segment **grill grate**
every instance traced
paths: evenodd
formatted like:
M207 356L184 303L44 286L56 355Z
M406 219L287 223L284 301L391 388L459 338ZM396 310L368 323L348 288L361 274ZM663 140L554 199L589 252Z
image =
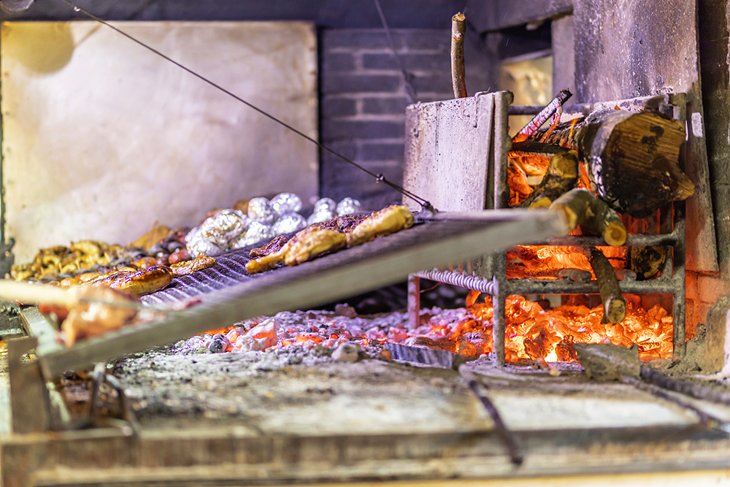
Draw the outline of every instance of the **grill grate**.
M256 278L248 275L245 269L245 264L250 260L249 255L251 248L246 248L233 251L216 257L216 264L209 268L173 280L169 286L157 292L142 297L141 301L145 304L152 305L161 305L178 302L203 295L214 291L223 289Z

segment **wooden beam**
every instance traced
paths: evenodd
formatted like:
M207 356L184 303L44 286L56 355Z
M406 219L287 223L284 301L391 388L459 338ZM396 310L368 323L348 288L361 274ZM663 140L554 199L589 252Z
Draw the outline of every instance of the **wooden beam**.
M571 13L573 8L573 0L492 0L488 1L478 0L466 0L466 7L470 20L470 24L480 32L494 31L526 24L538 22Z
M100 17L109 20L153 20L220 21L243 20L268 21L296 20L314 22L318 27L333 28L383 28L380 19L372 1L354 2L347 0L271 0L264 2L257 0L169 0L163 2L144 0L95 0L91 2L78 1L80 5L84 6ZM406 2L395 0L380 0L390 28L439 28L448 29L449 18L456 10L463 9L465 0L419 0L415 2ZM11 16L0 10L0 20L86 20L62 2L45 2L38 1L28 10Z

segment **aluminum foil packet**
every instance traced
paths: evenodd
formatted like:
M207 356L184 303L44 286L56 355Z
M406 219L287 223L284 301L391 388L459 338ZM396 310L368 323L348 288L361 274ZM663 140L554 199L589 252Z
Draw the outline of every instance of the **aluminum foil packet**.
M224 250L203 236L201 233L200 227L195 227L186 235L185 240L188 250L195 258L201 255L214 256L220 255Z
M302 207L302 201L296 194L284 192L277 195L271 199L270 204L272 208L280 217L291 213L297 213L301 211Z
M278 215L273 209L269 200L263 197L258 197L250 199L248 207L248 217L252 220L259 222L265 225L272 225L276 220Z
M340 201L337 205L336 210L338 216L342 216L359 212L361 209L361 203L357 200L352 198L346 197Z
M307 224L310 225L316 223L320 223L328 220L333 218L337 216L334 210L330 210L325 208L319 210L315 209L315 211L307 220Z
M336 203L333 199L325 197L326 198L321 198L315 202L313 214L318 212L321 211L336 212Z
M226 249L230 247L231 243L237 240L247 229L249 225L249 219L241 211L227 209L220 211L213 216L205 220L200 227L200 232L201 236L222 249Z
M236 249L253 245L265 240L269 240L275 236L275 235L271 226L257 221L252 221L249 226L245 234L241 235L239 239L232 243L231 248Z
M307 221L301 214L291 212L283 215L276 221L272 227L272 230L275 235L289 234L301 230L307 226Z

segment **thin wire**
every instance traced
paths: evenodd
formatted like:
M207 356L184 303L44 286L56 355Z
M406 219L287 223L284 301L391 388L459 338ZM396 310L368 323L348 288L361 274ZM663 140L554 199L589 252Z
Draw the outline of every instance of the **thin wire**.
M397 53L388 23L379 0L373 0L382 24L385 31L391 52L398 64L405 84L406 92L411 103L415 103L416 99L416 91L411 81L409 73L406 70L402 59Z
M374 178L377 182L382 183L413 200L427 210L435 210L429 201L389 180L381 173L373 172L351 159L325 145L294 127L214 82L208 79L156 49L148 45L110 23L68 0L61 0L76 12L81 13L91 19L111 29L144 48L150 51L193 76L231 97L262 115L312 143L323 150L350 164Z

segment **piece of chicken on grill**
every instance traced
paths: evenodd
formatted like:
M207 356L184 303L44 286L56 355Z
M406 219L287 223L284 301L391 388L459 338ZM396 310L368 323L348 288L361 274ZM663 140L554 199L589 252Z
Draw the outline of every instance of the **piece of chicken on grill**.
M258 254L269 253L251 261L246 264L247 271L252 274L272 269L281 263L291 266L298 265L322 254L339 250L347 246L359 245L380 236L387 235L411 227L414 222L413 215L407 207L399 205L393 205L374 213L361 221L348 233L331 229L331 225L321 224L313 224L298 233L284 244L279 250L270 252L269 245L259 250ZM338 224L335 228L342 228Z
M400 205L392 205L376 212L372 214L355 227L352 231L347 234L347 246L353 246L360 245L377 237L388 235L413 226L414 222L413 214L407 207Z
M77 304L69 308L68 314L61 327L65 345L70 346L80 339L103 334L122 327L132 322L138 313L136 308L124 305L128 303L133 304L137 302L134 298L127 294L112 289L84 286L79 286L70 291L76 295ZM117 301L120 305L113 305Z
M293 237L278 251L250 261L246 265L247 271L251 274L265 271L273 268L280 263L284 263L289 266L298 265L322 254L338 250L346 246L347 242L345 234L315 226L311 226L299 232Z

